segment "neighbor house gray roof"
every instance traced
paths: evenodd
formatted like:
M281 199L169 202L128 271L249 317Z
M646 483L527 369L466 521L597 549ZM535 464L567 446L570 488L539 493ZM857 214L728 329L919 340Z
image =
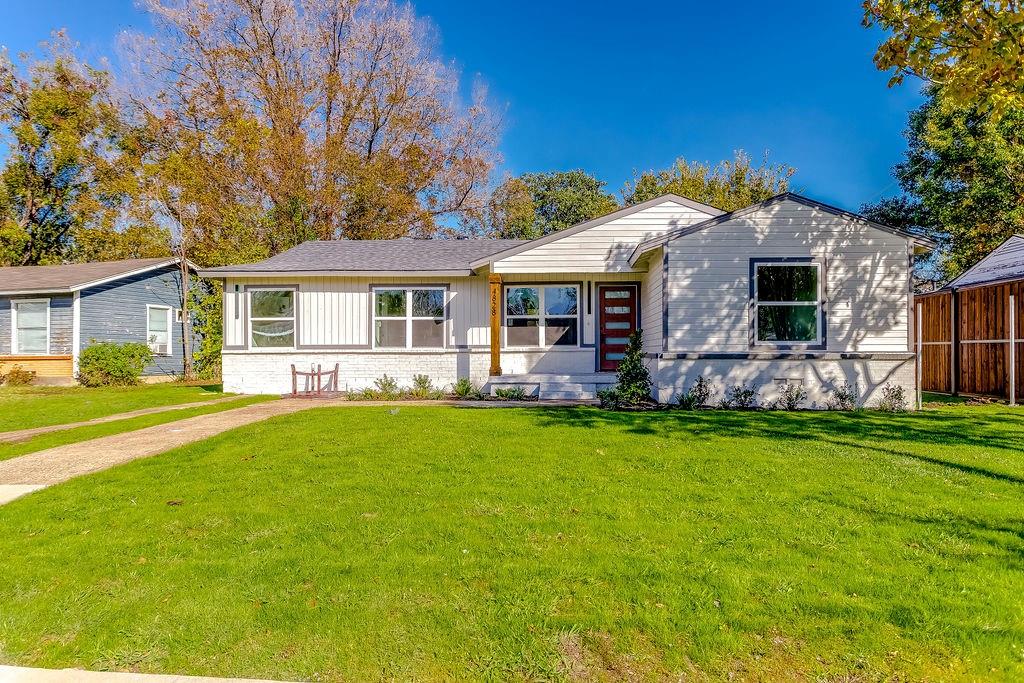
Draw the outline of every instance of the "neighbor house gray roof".
M863 216L790 192L779 194L757 203L731 212L722 214L701 222L673 229L638 244L631 253L630 260L631 265L636 263L642 255L653 249L660 247L679 237L697 232L724 222L745 216L783 201L791 201L835 215L856 223L865 224L879 230L900 236L910 241L923 250L932 250L938 245L929 238L871 220Z
M170 257L139 259L59 265L0 267L0 294L66 293L75 291L123 277L178 263L178 259Z
M949 283L945 288L957 288L987 283L1020 279L1024 279L1024 235L1013 235L976 264Z
M472 272L471 263L486 256L526 243L522 240L488 239L419 239L403 238L392 240L346 240L305 242L285 252L256 263L200 269L200 275L207 277L226 277L240 275L308 274L356 274L381 275L389 273L413 274L468 275Z

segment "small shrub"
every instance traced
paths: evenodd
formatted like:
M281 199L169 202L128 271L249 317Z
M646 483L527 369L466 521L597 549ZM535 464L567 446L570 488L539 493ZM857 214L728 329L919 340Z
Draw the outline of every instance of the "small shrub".
M616 387L619 407L634 407L651 403L652 382L649 370L644 363L643 352L642 331L638 329L631 334L623 358L619 363Z
M462 377L453 385L453 393L458 398L468 400L478 400L482 398L482 393L479 388L474 385L468 377Z
M400 398L401 394L400 388L396 379L385 374L381 377L374 381L374 391L380 400L395 400Z
M503 400L518 401L526 400L527 396L524 388L516 386L511 387L499 387L494 390L494 395L498 398Z
M908 407L906 395L903 385L891 384L885 384L882 390L882 397L878 405L878 409L886 412L899 413L906 412Z
M77 379L81 385L88 387L111 386L130 386L139 384L141 375L145 368L152 360L153 354L145 343L123 343L101 342L93 343L82 351L79 357L79 366Z
M779 397L772 408L790 411L795 411L800 410L802 405L807 400L807 392L801 384L786 383Z
M756 386L748 386L745 384L739 384L731 387L726 390L726 394L720 403L720 407L726 409L749 409L755 406L758 390Z
M619 393L616 386L605 388L597 391L597 397L601 408L609 410L616 410L621 406Z
M836 387L826 403L826 407L830 410L845 411L852 411L857 409L858 405L859 389L857 383L851 384L846 382Z
M25 386L31 384L37 374L34 371L26 370L19 365L14 365L7 374L0 374L0 385L17 386Z
M683 392L678 395L676 401L680 408L686 410L698 410L707 404L714 389L714 385L707 381L703 376L699 376L689 390Z
M428 399L435 398L440 393L433 385L430 376L419 374L413 376L413 383L409 393L410 397L417 399Z

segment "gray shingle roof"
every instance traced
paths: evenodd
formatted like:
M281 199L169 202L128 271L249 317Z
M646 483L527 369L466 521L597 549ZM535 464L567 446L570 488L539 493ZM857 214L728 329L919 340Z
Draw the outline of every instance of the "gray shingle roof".
M199 274L210 277L218 277L235 273L259 273L382 272L469 272L473 261L524 243L523 240L485 239L468 239L464 240L403 238L394 240L346 240L305 242L285 252L256 263L201 269Z
M985 283L1018 279L1024 278L1024 235L1013 235L980 261L948 284L947 287L962 287Z
M177 259L170 257L139 259L60 265L0 267L0 293L31 292L61 292L74 291L92 283L163 265L176 263Z

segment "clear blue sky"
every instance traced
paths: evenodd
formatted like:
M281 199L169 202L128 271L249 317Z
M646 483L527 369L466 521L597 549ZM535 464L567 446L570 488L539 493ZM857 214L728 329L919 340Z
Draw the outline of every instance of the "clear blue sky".
M419 0L413 3L421 16L430 17L440 36L442 56L459 64L466 88L475 76L487 83L492 101L504 114L502 149L507 173L583 168L602 178L616 195L635 170L665 167L679 156L706 162L732 157L732 150L743 148L757 158L768 149L773 160L797 167L796 190L850 209L895 191L889 169L906 149L902 134L907 112L921 102L917 84L887 89L887 75L876 71L870 59L881 34L860 27L860 1L791 0L784 3L757 1L730 3L699 2L486 2L479 0ZM149 20L128 0L5 0L0 43L14 52L32 48L55 28L66 27L90 58L108 53L118 32L126 28L147 29Z

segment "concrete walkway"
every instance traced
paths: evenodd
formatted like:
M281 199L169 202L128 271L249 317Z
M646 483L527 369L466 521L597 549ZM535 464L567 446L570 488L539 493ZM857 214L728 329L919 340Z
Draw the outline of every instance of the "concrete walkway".
M0 432L0 443L11 443L23 441L42 434L71 429L79 427L105 423L147 415L171 411L218 404L240 399L240 396L229 396L216 399L148 408L110 415L77 422L45 426L5 432Z
M0 505L32 491L68 480L74 477L98 471L133 460L158 454L192 442L208 438L229 430L272 417L331 404L335 402L294 399L282 399L193 417L169 423L39 451L0 462Z
M523 402L515 401L458 401L448 400L372 401L350 401L344 398L324 399L306 399L286 398L189 418L137 430L56 447L0 461L0 505L37 490L86 474L99 471L137 459L159 454L190 443L211 437L226 431L272 417L320 407L387 407L396 411L407 406L448 406L462 408L526 408L569 407L592 403L588 401L548 400Z
M46 669L0 665L0 683L102 683L108 681L115 683L273 683L266 681L258 681L254 679L199 677L175 675L104 672L93 672L76 669Z

